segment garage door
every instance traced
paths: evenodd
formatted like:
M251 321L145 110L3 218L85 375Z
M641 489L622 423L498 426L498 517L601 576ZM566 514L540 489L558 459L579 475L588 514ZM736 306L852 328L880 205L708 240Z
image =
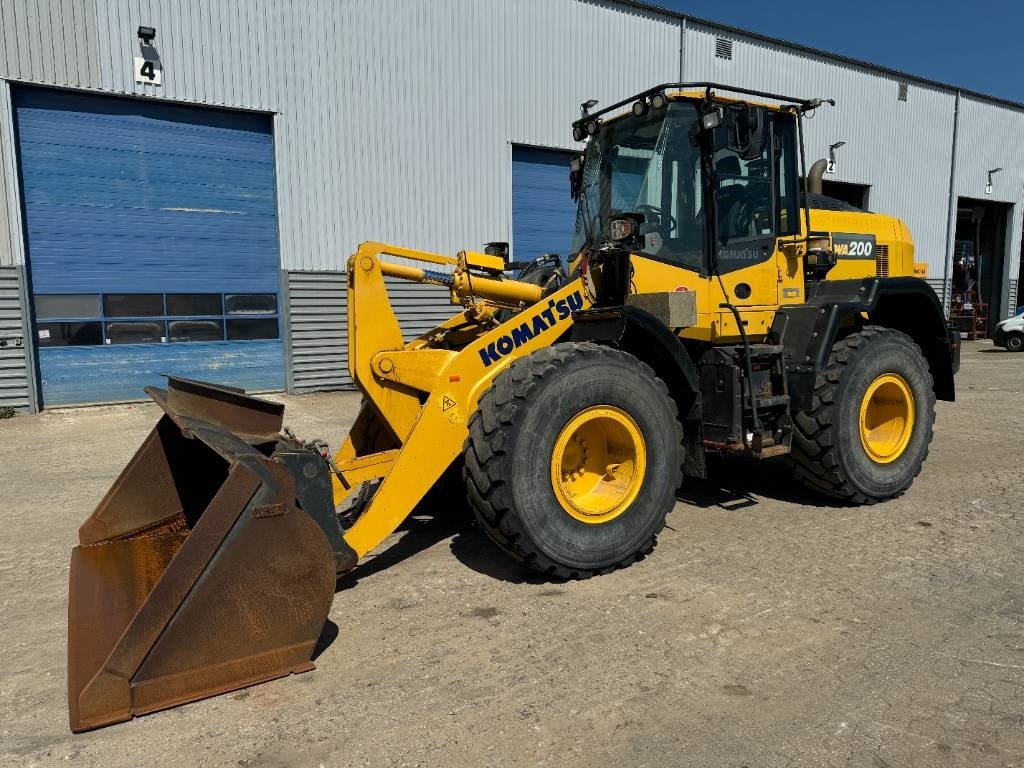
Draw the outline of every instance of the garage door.
M39 367L44 406L129 400L144 397L143 386L162 383L163 372L255 390L282 389L284 376L279 307L279 275L272 133L266 116L21 87L14 92L18 148Z
M575 223L576 204L571 200L569 190L569 163L572 153L562 151L520 147L513 147L512 160L512 221L513 227L512 256L515 261L528 261L547 253L559 253L564 259L568 254Z

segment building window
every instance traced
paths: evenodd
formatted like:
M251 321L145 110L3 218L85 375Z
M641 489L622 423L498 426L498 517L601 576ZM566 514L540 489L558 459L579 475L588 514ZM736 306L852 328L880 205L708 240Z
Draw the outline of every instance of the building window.
M88 318L100 316L100 296L96 294L66 294L62 295L40 295L35 297L35 309L36 317L40 319L68 317L84 317Z
M898 100L904 102L908 101L908 91L909 87L907 82L901 80L898 84Z
M102 323L97 322L40 322L37 327L38 333L38 343L40 347L77 346L84 346L101 345L103 340Z
M243 340L275 340L280 338L277 293L211 293L118 293L114 294L47 294L34 296L39 346L50 347L238 341Z
M722 59L729 60L733 59L733 41L729 39L717 36L715 46L715 56Z
M150 294L103 294L103 309L105 317L153 317L165 315L163 294L152 293Z
M166 294L167 316L218 316L223 315L223 298L221 294Z

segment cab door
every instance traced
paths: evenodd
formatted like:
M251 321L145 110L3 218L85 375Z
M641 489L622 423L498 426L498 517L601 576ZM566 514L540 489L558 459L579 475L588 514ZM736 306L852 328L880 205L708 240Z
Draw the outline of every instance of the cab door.
M779 240L799 233L799 211L797 177L796 121L793 116L764 109L761 114L764 124L758 152L736 150L735 128L727 121L713 132L713 152L715 207L715 268L708 278L708 292L720 302L729 302L740 310L748 334L757 337L768 331L774 311L780 303L794 303L802 285L802 275L793 274L797 264L784 256ZM731 312L723 309L716 336L731 338L739 334Z

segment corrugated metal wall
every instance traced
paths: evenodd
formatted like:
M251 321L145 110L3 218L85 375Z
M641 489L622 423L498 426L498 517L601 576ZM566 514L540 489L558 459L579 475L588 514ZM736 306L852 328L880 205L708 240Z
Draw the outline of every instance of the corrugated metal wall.
M347 370L347 332L346 273L339 272L292 271L287 276L290 334L291 366L290 391L301 392L347 388L353 386Z
M80 88L99 88L97 49L96 0L0 0L0 76L12 79Z
M684 80L706 80L805 97L835 98L836 107L823 107L805 121L805 146L809 162L827 155L830 144L845 140L846 145L836 150L837 170L834 180L870 185L870 209L899 216L907 223L916 244L916 260L928 262L931 278L942 278L946 260L946 230L955 98L952 92L910 83L906 102L898 100L899 78L855 67L820 55L784 49L753 38L730 34L702 25L688 24L684 36ZM731 60L715 57L715 43L720 36L733 41Z
M1014 306L1009 300L1010 280L1016 278L1019 272L1024 212L1024 112L980 101L975 98L964 96L961 100L960 124L957 138L956 177L956 196L1013 204L1012 221L1009 227L1003 285L1006 316L1012 314ZM1004 169L992 176L993 190L991 194L984 193L989 171L998 168Z
M592 97L605 101L680 75L680 18L600 0L490 0L354 0L341 4L326 0L40 0L0 0L0 76L35 82L278 112L275 123L280 194L282 267L289 270L337 269L360 240L377 239L445 251L510 237L510 142L555 147L572 146L567 129L580 101ZM872 184L872 207L904 216L933 275L944 272L945 232L937 212L947 210L954 92L911 81L906 103L897 100L898 77L690 21L684 34L683 79L710 79L837 98L837 109L823 109L808 124L808 153L819 156L840 139L838 180ZM988 125L1009 139L1024 118L1002 105L966 99L960 162L983 166L1002 140L988 141ZM164 66L162 88L136 84L131 73L139 23L158 27L157 48ZM734 40L732 60L715 57L716 37ZM18 263L16 248L0 247L0 263ZM970 139L973 122L986 140Z
M23 314L21 310L23 290L18 267L0 267L0 407L29 408L32 404L31 390L27 370L26 359L28 339Z
M899 76L649 9L602 0L346 0L33 0L0 0L0 78L273 112L282 264L285 271L339 271L360 240L375 239L449 253L491 240L511 239L511 144L570 148L569 126L584 99L612 100L661 81L707 79L838 99L837 109L822 109L808 124L808 153L824 156L829 144L840 140L838 180L870 184L872 208L903 216L915 237L919 259L929 262L930 282L940 290L946 265L954 90L910 81L907 102L898 100ZM1012 151L1024 119L1018 111L980 99L964 99L957 177L974 186L977 168L1017 168L997 179L997 194L1017 195L1009 270L1019 262L1022 157ZM23 263L6 83L0 86L0 167L7 181L0 187L0 265ZM164 67L161 88L136 84L132 74L139 24L157 27L156 47ZM715 58L715 40L719 36L733 39L733 59Z
M385 279L391 304L401 318L405 341L409 341L433 329L459 312L461 308L451 304L448 289L443 286L419 284L392 278Z
M678 27L676 21L644 11L598 2L427 0L296 1L97 0L100 87L112 91L276 111L282 266L286 270L336 270L361 241L370 239L447 252L510 238L510 142L570 146L569 124L586 98L610 99L678 74ZM132 70L138 24L157 26L157 48L164 65L162 88L134 84ZM592 57L594 46L617 55Z
M22 227L17 180L17 165L13 126L13 116L9 84L5 81L0 79L0 173L4 174L0 180L0 267L24 264Z
M347 369L347 317L346 274L341 272L293 271L287 275L290 312L292 373L291 389L296 393L354 387ZM392 278L385 278L391 306L400 317L405 340L409 341L434 328L458 312L459 308L450 303L448 289L439 286L418 284Z

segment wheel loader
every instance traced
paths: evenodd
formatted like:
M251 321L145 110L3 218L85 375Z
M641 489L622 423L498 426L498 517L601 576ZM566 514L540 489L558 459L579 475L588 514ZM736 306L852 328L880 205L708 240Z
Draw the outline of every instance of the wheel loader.
M737 453L787 463L796 481L839 502L868 505L898 496L911 485L929 451L936 399L953 400L960 345L915 260L911 236L898 218L859 210L821 194L822 161L805 170L801 120L823 102L706 83L669 83L598 110L587 101L572 132L584 148L571 162L569 185L578 207L571 253L516 264L501 243L452 257L373 242L363 243L347 262L348 369L364 400L350 432L333 456L324 443L300 440L283 428L283 406L227 387L175 378L148 392L165 413L81 530L70 571L68 688L71 729L79 732L314 667L310 661L334 597L336 578L378 547L437 486L456 478L481 529L509 556L554 579L586 578L626 566L650 553L686 477L704 477L708 455ZM388 296L386 277L447 286L458 314L407 344Z

